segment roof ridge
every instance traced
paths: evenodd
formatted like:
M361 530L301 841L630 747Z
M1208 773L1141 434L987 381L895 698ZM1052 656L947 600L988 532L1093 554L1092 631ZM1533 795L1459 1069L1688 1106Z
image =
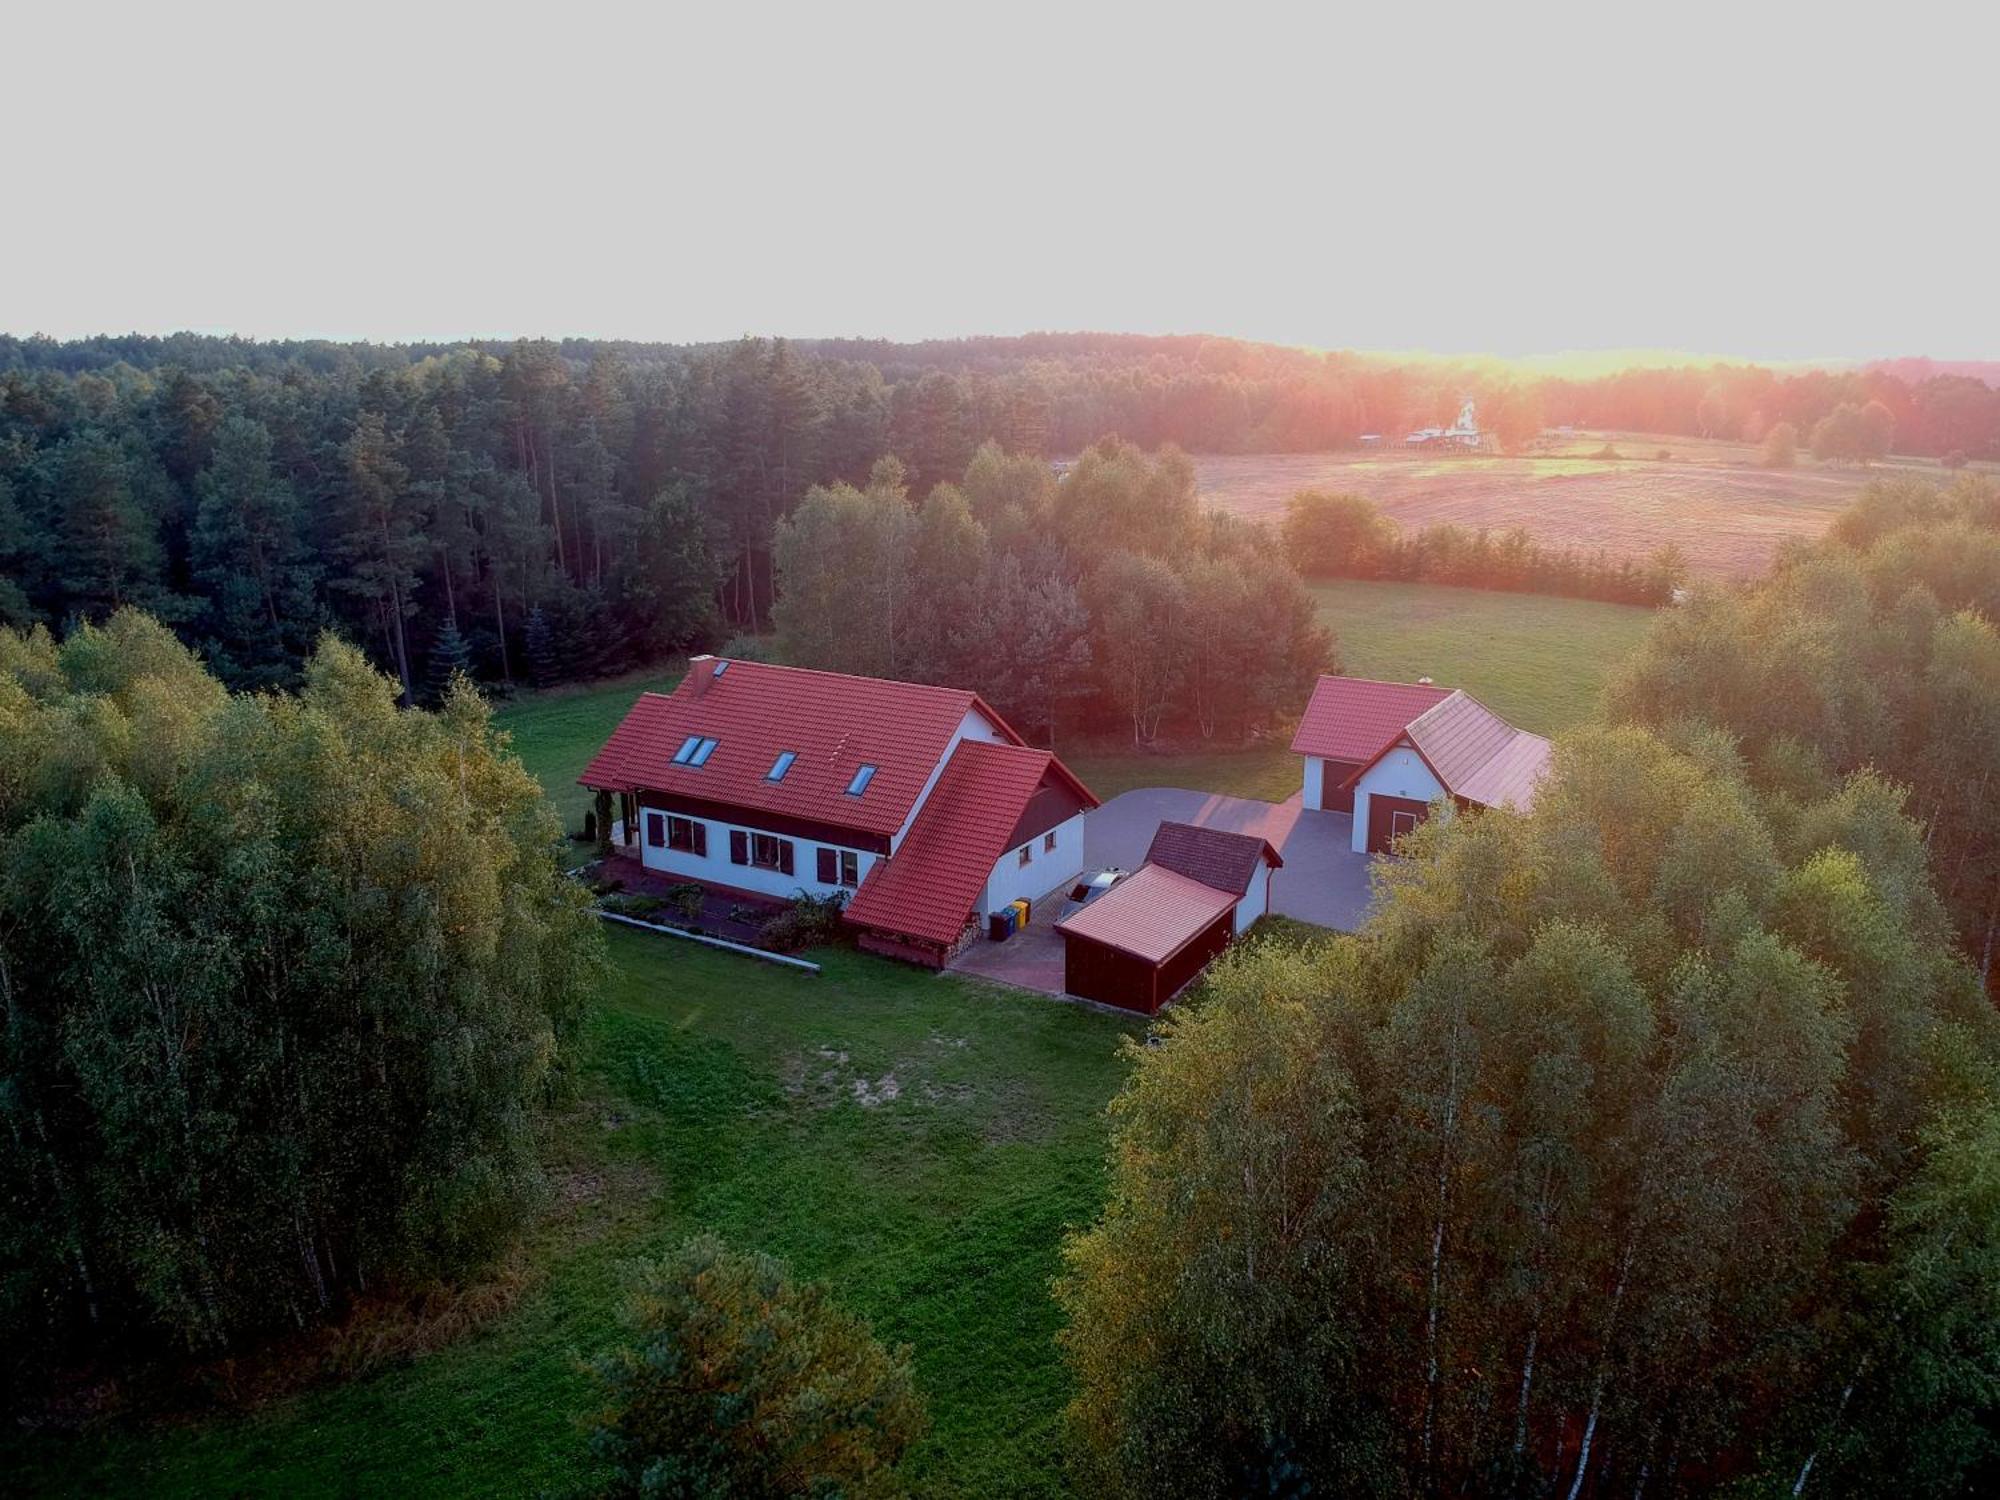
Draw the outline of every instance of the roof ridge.
M750 668L758 672L770 672L891 686L950 696L970 702L978 696L973 690L913 681L906 678L896 678L771 662L759 661L753 658L731 658L717 655L713 660ZM691 674L682 679L683 684L693 678Z
M1446 688L1434 682L1427 683L1400 679L1378 679L1334 672L1318 674L1324 678L1382 686L1407 687L1439 691L1447 694L1463 690L1455 688Z
M1427 718L1445 708L1455 699L1462 698L1475 704L1490 714L1494 713L1482 703L1464 690L1455 688L1448 691L1446 696L1424 710L1405 724L1405 732L1413 730ZM1513 727L1511 723L1497 714L1492 716Z
M967 738L960 740L957 749L971 748L982 753L989 751L998 752L1020 752L1053 759L1055 753L1045 748L1016 743L979 740Z

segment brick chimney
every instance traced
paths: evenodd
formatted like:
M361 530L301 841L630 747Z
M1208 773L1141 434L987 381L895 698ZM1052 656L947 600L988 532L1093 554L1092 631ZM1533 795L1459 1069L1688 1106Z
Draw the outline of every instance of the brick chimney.
M691 697L704 694L715 674L718 659L710 654L701 654L689 658L687 678Z

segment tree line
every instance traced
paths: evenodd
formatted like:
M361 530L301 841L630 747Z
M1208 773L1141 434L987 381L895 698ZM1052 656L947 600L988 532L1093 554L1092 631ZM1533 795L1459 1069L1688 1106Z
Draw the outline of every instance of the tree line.
M884 459L864 486L815 487L776 532L778 649L793 664L966 687L980 693L1024 730L1054 744L1055 730L1120 726L1140 746L1168 731L1203 739L1239 739L1298 709L1318 672L1337 667L1335 642L1269 529L1197 505L1192 466L1174 449L1150 456L1128 443L1108 439L1092 447L1057 481L1046 462L982 445L956 483L939 484L913 506L902 464Z
M1376 905L1359 935L1240 949L1163 1027L1114 1106L1109 1202L1098 1224L1071 1240L1060 1294L1078 1392L1069 1414L1086 1483L1098 1493L1600 1495L1986 1493L2000 1476L2000 1022L1978 971L1992 978L1999 907L2000 490L1963 481L1874 484L1817 545L1792 545L1758 584L1704 587L1660 616L1595 723L1564 739L1533 809L1430 820L1383 871Z
M1288 501L1281 527L1287 558L1306 576L1414 581L1651 605L1668 603L1688 573L1685 558L1676 547L1661 547L1643 561L1539 543L1520 527L1496 534L1441 522L1407 534L1363 496L1306 491Z
M0 1390L41 1391L51 1371L216 1356L338 1316L358 1290L429 1285L483 1264L508 1242L543 1190L535 1118L567 1085L577 1024L598 972L600 940L584 892L561 874L557 823L536 782L497 745L484 704L461 681L436 713L398 709L398 691L351 647L329 640L313 653L298 694L232 694L163 626L127 608L58 642L44 629L0 634L0 1139Z
M1624 721L1659 727L1692 720L1716 725L1737 740L1760 787L1787 808L1823 795L1843 777L1871 767L1909 787L1911 813L1923 823L1933 878L1965 951L1991 983L2000 951L2000 630L2000 486L1965 475L1944 488L1917 480L1878 481L1837 518L1823 543L1782 548L1771 577L1748 590L1699 586L1684 606L1663 616L1609 694L1612 713Z
M933 443L965 442L965 453L989 436L1012 449L1049 456L1076 452L1113 431L1150 448L1169 443L1197 452L1315 451L1349 446L1364 432L1395 436L1417 427L1449 424L1466 396L1478 400L1482 423L1505 436L1532 436L1544 423L1757 441L1779 422L1807 435L1842 405L1884 407L1900 452L2000 457L2000 393L1990 383L1995 370L1899 360L1856 369L1783 372L1748 364L1636 367L1592 377L1537 376L1485 361L1411 360L1342 352L1324 353L1215 337L1045 333L1009 338L969 338L905 344L865 340L802 340L787 346L805 364L843 369L870 392L859 405L893 404L895 413L848 413L861 426L893 414L907 437L926 427ZM0 335L0 373L126 376L178 367L200 377L228 371L350 382L472 352L503 360L514 346L496 341L378 345L302 340L268 342L180 334L107 336L66 342ZM727 356L729 346L678 346L625 341L562 340L545 347L579 370L604 359L629 369L679 373ZM915 464L924 489L962 467L964 453L933 470L893 443L879 448Z
M1214 970L1204 996L1172 1016L1114 1104L1109 1199L1099 1224L1070 1241L1060 1292L1078 1390L1070 1416L1088 1489L1111 1495L1939 1495L1986 1492L2000 1473L2000 1205L1990 1185L2000 1150L2000 1024L1952 944L1901 789L1864 772L1793 808L1760 795L1728 737L1692 726L1672 735L1598 726L1567 740L1531 815L1481 813L1424 826L1386 880L1364 932L1317 945L1254 944Z

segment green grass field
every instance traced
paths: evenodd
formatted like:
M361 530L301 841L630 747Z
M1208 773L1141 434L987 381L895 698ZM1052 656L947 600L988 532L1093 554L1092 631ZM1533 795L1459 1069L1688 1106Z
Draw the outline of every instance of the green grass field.
M1311 586L1323 621L1335 629L1347 673L1392 681L1427 676L1446 686L1463 688L1524 729L1553 735L1588 717L1612 669L1637 646L1653 615L1649 608L1435 585L1344 580ZM1278 801L1300 790L1301 769L1285 734L1253 749L1188 755L1065 753L1065 759L1099 796L1107 799L1135 787L1168 785Z
M529 694L497 709L496 724L512 736L512 748L528 771L537 777L563 818L565 828L576 831L592 799L590 793L576 784L576 779L642 691L670 692L684 674L684 667L677 663L596 683Z
M1436 585L1343 580L1311 586L1323 620L1338 633L1346 671L1357 676L1409 681L1427 675L1441 685L1464 689L1518 726L1544 735L1558 733L1583 721L1591 713L1612 670L1637 647L1655 613L1647 608L1528 594L1454 588Z
M799 1274L824 1279L889 1342L910 1344L933 1430L905 1466L917 1494L965 1497L1061 1493L1058 1428L1068 1382L1054 1344L1059 1315L1048 1293L1064 1228L1093 1218L1102 1193L1106 1102L1125 1073L1118 1043L1135 1025L1098 1012L848 953L825 954L826 973L806 976L644 933L610 932L613 973L585 1035L585 1100L562 1116L550 1145L557 1206L529 1238L533 1281L520 1303L483 1332L399 1368L276 1403L257 1414L0 1441L0 1470L32 1474L28 1493L325 1496L574 1495L599 1481L580 1421L592 1398L578 1362L614 1338L622 1265L702 1228L787 1259Z

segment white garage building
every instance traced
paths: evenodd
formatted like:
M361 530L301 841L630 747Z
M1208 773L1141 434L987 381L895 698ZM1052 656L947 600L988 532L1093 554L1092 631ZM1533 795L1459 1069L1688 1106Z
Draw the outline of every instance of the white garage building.
M1304 759L1304 800L1306 808L1352 812L1354 852L1389 853L1396 839L1421 824L1433 805L1527 808L1548 765L1551 745L1545 738L1516 728L1463 691L1443 689L1429 683L1393 683L1324 675L1319 680L1292 746Z

